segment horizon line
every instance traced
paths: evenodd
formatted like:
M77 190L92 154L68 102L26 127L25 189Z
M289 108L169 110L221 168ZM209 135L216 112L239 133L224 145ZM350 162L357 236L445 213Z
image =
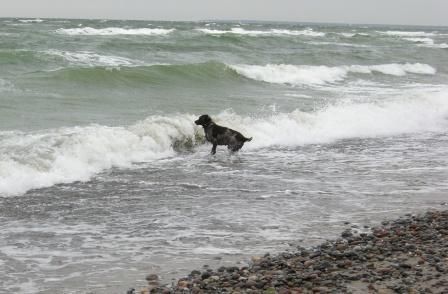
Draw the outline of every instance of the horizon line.
M11 16L0 16L0 19L39 19L46 20L44 19L53 20L95 20L118 21L132 21L175 22L188 22L192 23L197 22L211 22L234 23L239 23L243 22L252 23L284 23L307 24L314 24L337 25L350 25L381 26L397 26L420 27L448 27L448 25L432 24L408 24L376 23L339 22L315 21L303 21L281 20L268 20L246 19L209 19L187 20L178 20L156 19L145 19L137 18L133 19L121 18L105 18L97 17L91 18L55 17L43 17Z

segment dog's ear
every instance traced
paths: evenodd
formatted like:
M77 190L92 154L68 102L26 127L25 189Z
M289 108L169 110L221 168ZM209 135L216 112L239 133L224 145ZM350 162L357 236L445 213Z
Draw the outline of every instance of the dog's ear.
M212 120L210 116L208 115L204 115L204 122L208 124L208 123L212 122Z

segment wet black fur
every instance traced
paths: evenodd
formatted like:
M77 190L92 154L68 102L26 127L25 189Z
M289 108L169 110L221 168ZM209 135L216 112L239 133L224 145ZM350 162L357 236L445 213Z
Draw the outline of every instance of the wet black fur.
M216 149L218 145L227 145L228 149L235 152L241 149L246 141L251 141L253 138L246 138L240 133L236 131L226 127L220 126L214 123L210 116L205 114L200 116L195 122L196 125L201 125L204 129L205 135L207 140L213 144L211 152L212 154L216 154Z

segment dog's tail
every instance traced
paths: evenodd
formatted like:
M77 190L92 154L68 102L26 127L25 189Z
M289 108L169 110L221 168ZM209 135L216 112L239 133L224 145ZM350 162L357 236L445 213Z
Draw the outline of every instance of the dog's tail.
M252 139L252 137L248 138L244 138L246 142L247 141L251 141Z

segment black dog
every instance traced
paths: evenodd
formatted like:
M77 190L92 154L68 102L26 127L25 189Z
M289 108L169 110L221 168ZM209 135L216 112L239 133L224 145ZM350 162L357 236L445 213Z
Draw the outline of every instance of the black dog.
M205 134L207 140L213 144L211 154L215 154L216 152L217 145L227 145L229 150L235 152L242 148L246 141L251 141L253 138L246 138L240 133L236 131L226 127L220 126L214 123L209 115L201 115L197 121L196 119L195 124L203 126Z

